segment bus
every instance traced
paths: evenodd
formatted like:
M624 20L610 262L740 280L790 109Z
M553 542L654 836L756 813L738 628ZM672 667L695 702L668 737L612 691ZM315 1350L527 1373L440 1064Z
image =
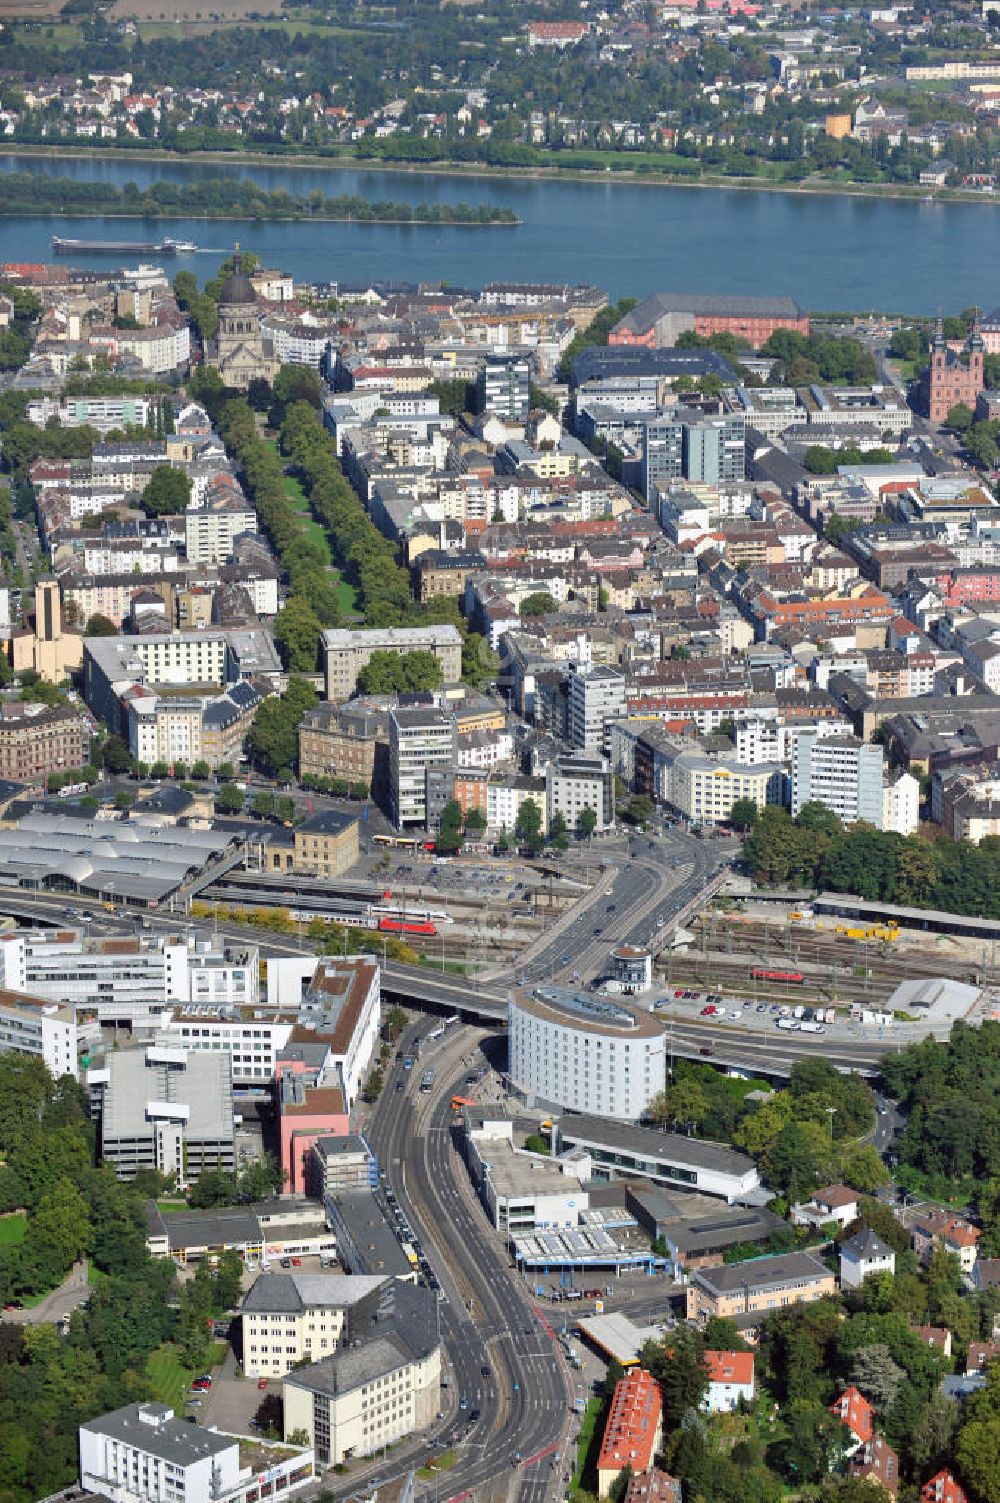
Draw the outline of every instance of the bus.
M435 1077L435 1070L427 1070L423 1075L420 1082L419 1090L423 1093L429 1093L432 1089Z
M474 1099L460 1095L456 1095L451 1098L451 1108L453 1112L457 1112L467 1107L473 1107L478 1104Z

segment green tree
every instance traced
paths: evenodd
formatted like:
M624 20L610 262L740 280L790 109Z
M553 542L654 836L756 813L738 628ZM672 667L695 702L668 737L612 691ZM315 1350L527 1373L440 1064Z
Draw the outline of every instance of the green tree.
M463 838L463 814L460 804L452 799L444 807L441 814L436 841L437 850L443 853L452 853L460 849Z
M302 673L316 670L322 625L315 613L306 601L300 597L293 595L274 619L273 630L276 641L281 649L284 662L291 672Z
M206 1209L233 1204L236 1197L236 1186L234 1176L220 1169L206 1169L200 1175L190 1191L188 1198L190 1206L200 1209Z
M482 635L476 632L469 632L462 643L461 672L462 680L473 688L481 689L494 680L500 669L500 658Z
M659 1382L662 1397L665 1428L679 1425L687 1411L698 1409L708 1387L708 1375L704 1359L705 1346L702 1336L693 1327L681 1325L664 1341L646 1341L640 1354L641 1365Z
M94 613L89 618L84 629L84 637L101 637L118 635L118 627L107 616L100 613Z
M366 694L386 694L427 691L440 687L443 681L442 666L433 651L422 649L403 654L381 651L374 652L369 661L358 673L357 685L359 692Z
M972 409L962 401L949 408L945 421L946 426L959 433L965 433L972 424L974 416Z
M522 618L536 617L557 612L559 608L558 603L548 591L537 591L525 597L520 604L519 613Z
M556 811L553 815L549 827L549 843L555 851L565 851L569 844L569 836L567 823L561 811Z
M982 1503L1000 1503L1000 1414L994 1413L986 1417L973 1420L959 1430L955 1446L955 1458L961 1475L973 1496Z
M740 798L733 801L731 808L728 822L732 828L740 831L752 829L756 823L759 815L759 810L755 800L748 798Z
M576 829L577 838L581 840L590 839L597 825L597 816L594 810L588 805L584 805L578 817Z
M541 841L542 815L538 805L533 798L526 798L521 802L515 825L515 833L518 839L530 852L535 853L540 847Z
M102 747L102 754L103 764L111 773L118 774L129 772L133 766L133 759L128 744L120 736L112 735L105 740Z
M158 465L153 471L142 494L141 505L148 516L182 514L190 502L191 483L184 471L168 465Z
M246 1202L259 1202L282 1192L287 1176L279 1161L273 1154L265 1152L257 1158L247 1163L240 1171L237 1181L237 1195L240 1200Z

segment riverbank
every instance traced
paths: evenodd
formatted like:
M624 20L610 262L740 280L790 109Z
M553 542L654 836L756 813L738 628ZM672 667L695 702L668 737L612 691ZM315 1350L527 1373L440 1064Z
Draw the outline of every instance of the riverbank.
M595 184L626 184L633 187L718 190L829 198L894 199L899 201L991 205L1000 205L1000 194L991 196L974 190L939 188L932 191L917 185L885 183L870 184L835 182L811 177L798 182L779 182L767 177L739 177L706 174L697 177L608 166L600 169L510 166L442 161L419 163L371 158L346 149L329 155L255 151L178 153L161 148L102 147L98 153L90 146L66 144L49 147L4 142L0 155L58 161L67 159L132 161L152 163L279 167L314 170L370 171L489 181L500 180Z

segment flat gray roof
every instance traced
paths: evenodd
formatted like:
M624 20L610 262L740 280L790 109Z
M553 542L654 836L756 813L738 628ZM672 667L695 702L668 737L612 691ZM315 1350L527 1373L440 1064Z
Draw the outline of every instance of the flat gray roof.
M565 1113L556 1123L561 1141L584 1146L607 1147L657 1161L685 1164L711 1171L742 1177L754 1171L754 1164L749 1156L719 1143L694 1139L678 1134L668 1133L585 1114Z
M109 1437L146 1451L164 1461L183 1466L229 1451L239 1443L234 1437L180 1421L167 1406L153 1403L136 1403L88 1421L81 1427L92 1433Z
M144 1139L154 1131L148 1115L148 1103L169 1104L187 1108L183 1135L195 1141L231 1141L234 1134L233 1102L230 1065L228 1053L187 1053L184 1066L154 1062L167 1052L154 1045L150 1049L113 1051L108 1057L110 1078L104 1097L101 1132L105 1140Z
M715 1294L735 1294L745 1289L754 1292L810 1282L818 1278L834 1278L832 1271L816 1257L806 1251L760 1257L731 1264L697 1270L691 1274L691 1280Z

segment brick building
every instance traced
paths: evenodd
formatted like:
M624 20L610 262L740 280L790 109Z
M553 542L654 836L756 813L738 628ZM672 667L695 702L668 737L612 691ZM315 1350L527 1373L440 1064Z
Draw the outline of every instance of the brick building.
M643 300L610 331L608 344L656 348L675 345L679 334L692 330L703 337L723 332L730 333L759 349L777 329L788 329L808 337L810 330L809 315L790 297L747 297L696 294L657 293Z

